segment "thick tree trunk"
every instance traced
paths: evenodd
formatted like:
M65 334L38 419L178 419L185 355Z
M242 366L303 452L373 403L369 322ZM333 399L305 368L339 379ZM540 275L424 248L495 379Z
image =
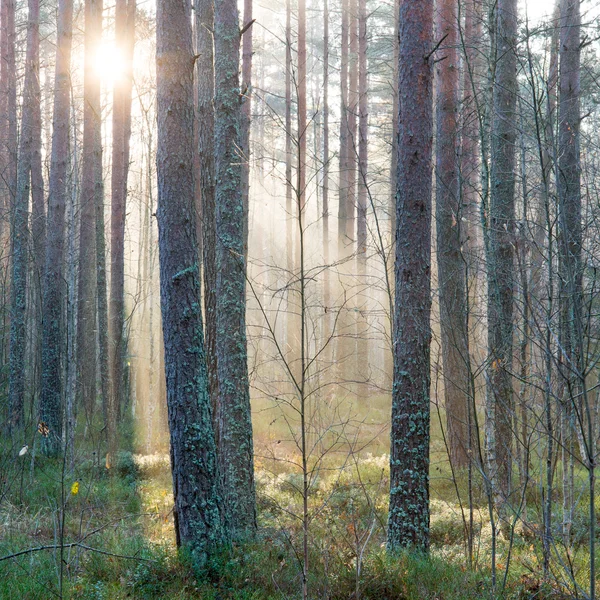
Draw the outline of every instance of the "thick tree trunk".
M458 5L456 0L443 0L437 7L437 39L444 41L438 53L436 88L437 116L436 159L436 205L437 251L440 315L445 401L450 459L456 468L467 466L469 459L468 419L470 379L468 369L468 354L469 350L467 324L466 263L462 253L464 213L460 193L460 170L458 148L458 114L460 71L458 47Z
M245 309L244 215L241 182L241 164L238 152L241 115L240 91L238 74L240 38L237 4L236 0L221 0L215 4L215 148L216 188L215 193L217 254L217 364L219 383L218 420L219 464L221 469L223 500L227 526L234 537L251 534L256 527L256 513L253 460L253 441L248 378Z
M157 68L158 146L157 150L159 250L160 255L161 305L163 324L164 352L173 482L175 526L178 545L189 546L200 565L206 561L208 553L224 541L218 486L218 468L208 387L200 302L200 280L196 234L193 162L194 153L194 62L189 1L160 0L157 5Z
M53 126L48 208L48 232L43 289L42 358L42 384L40 400L40 420L48 429L48 435L42 438L42 451L48 456L57 456L62 450L62 382L61 358L63 350L62 315L65 292L63 277L63 257L69 150L70 103L70 74L72 27L72 0L60 0L58 8L58 28L54 94Z
M429 546L429 448L430 398L431 222L433 106L432 101L433 0L419 2L400 0L399 90L398 149L398 170L397 177L394 342L394 371L390 465L390 502L388 526L388 549L393 552L407 546L426 551Z
M218 385L216 343L217 316L216 311L216 242L214 129L214 45L213 40L214 18L214 0L199 0L195 12L197 55L196 67L198 95L198 151L200 163L199 173L201 192L202 214L204 299L205 321L205 333L209 390L215 418L217 413Z
M493 102L491 153L491 181L488 232L488 350L489 354L487 443L488 460L495 491L501 503L508 500L511 493L512 439L512 422L514 406L512 382L514 275L515 166L517 74L517 0L499 0L497 6L497 47Z

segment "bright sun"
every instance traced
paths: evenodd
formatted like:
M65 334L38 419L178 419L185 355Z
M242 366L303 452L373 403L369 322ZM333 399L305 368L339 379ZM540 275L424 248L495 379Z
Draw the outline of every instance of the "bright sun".
M124 73L124 60L121 50L112 41L102 43L97 52L95 63L95 71L97 75L105 85L111 85L120 80Z

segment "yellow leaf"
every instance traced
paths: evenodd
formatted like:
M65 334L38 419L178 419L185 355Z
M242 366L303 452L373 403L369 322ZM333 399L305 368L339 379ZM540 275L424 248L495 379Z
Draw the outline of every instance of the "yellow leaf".
M78 483L77 481L73 483L71 489L71 494L73 495L77 495L79 491L79 481Z

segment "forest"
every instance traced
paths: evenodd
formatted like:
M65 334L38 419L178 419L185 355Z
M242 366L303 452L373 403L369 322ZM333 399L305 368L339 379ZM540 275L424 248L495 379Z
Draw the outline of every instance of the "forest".
M600 462L600 28L600 0L0 0L0 599L350 600L595 599L600 597L600 491L595 488Z

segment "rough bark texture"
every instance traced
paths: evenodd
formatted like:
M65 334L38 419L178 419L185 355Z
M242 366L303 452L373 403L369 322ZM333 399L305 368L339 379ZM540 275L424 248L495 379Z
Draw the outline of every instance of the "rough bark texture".
M580 138L580 27L581 21L579 0L560 0L560 41L558 163L557 183L559 198L560 259L561 303L561 341L565 354L564 369L567 373L565 377L576 386L583 366L581 348L577 347L583 333L582 312L583 276L582 253Z
M215 4L215 92L216 222L217 254L217 362L219 385L218 422L219 456L226 524L234 537L249 534L256 528L256 513L253 460L253 444L248 377L245 311L244 215L241 181L241 165L239 153L241 108L238 70L240 38L236 0L222 0Z
M189 547L200 564L204 563L210 550L224 542L224 532L221 522L217 459L207 378L200 300L200 280L195 221L193 159L195 151L193 130L194 116L194 62L191 24L190 3L171 0L160 0L157 5L157 81L158 127L157 169L158 179L158 207L161 301L169 426L171 437L171 462L173 479L175 527L178 545Z
M431 247L432 135L433 130L432 101L433 0L401 0L400 15L398 157L396 205L395 307L394 314L394 369L390 465L390 502L388 526L388 549L393 552L406 546L425 551L429 548L429 475L430 371Z
M89 176L94 200L95 222L96 273L98 336L98 361L100 380L101 399L107 434L109 458L115 453L115 442L116 420L112 418L110 401L112 390L109 365L107 289L106 266L106 247L104 213L104 191L102 161L102 117L100 81L93 68L102 37L102 24L103 4L102 0L87 0L86 5L86 59L90 61L85 73L90 80L84 83L84 104L91 109L84 123L84 138L87 127L90 131L92 149L88 157L84 151L84 169L90 169ZM91 163L86 166L86 159Z
M117 0L115 7L115 31L116 41L123 53L125 65L122 79L116 82L113 94L113 135L111 189L111 282L110 305L110 357L113 386L110 410L114 421L120 413L124 403L123 367L125 351L124 333L125 311L124 282L124 245L127 187L129 167L131 123L132 65L135 34L135 17L136 5L135 0Z
M437 4L437 40L445 39L437 55L436 72L437 133L436 142L436 206L437 252L441 333L445 401L450 459L455 467L465 467L468 463L468 408L469 388L466 283L466 261L462 254L464 216L460 193L458 141L458 113L460 70L458 47L458 5L456 0L443 0Z
M591 495L595 486L595 472L589 465L593 463L594 445L591 418L584 381L584 371L586 363L584 342L585 338L583 307L582 214L580 147L580 71L581 49L581 21L579 0L560 0L558 139L558 154L557 183L559 216L559 295L560 317L559 340L561 352L559 364L562 393L561 419L563 459L573 462L574 440L578 438L582 461L588 469ZM568 538L573 521L574 491L573 471L571 467L569 474L563 474L564 502L563 532ZM594 509L592 500L590 504L590 550L594 545Z
M26 371L25 365L26 333L27 284L29 233L28 220L29 200L32 187L32 167L36 136L36 112L40 111L39 78L39 0L29 0L28 7L27 43L23 100L16 193L13 210L12 229L11 321L9 367L9 427L20 428L24 420L25 385Z
M513 324L514 269L515 167L517 72L516 39L517 35L517 0L499 0L497 6L497 46L495 79L493 91L493 105L491 151L491 179L488 233L489 244L488 255L488 341L489 349L487 453L489 465L496 492L501 502L508 499L511 491L513 390L512 386Z
M244 255L247 262L248 254L249 212L250 166L250 132L252 108L252 84L253 28L252 24L253 14L253 0L244 0L243 27L247 28L243 36L242 51L242 70L241 91L243 95L240 130L240 147L242 154L242 192L244 212Z
M214 18L214 0L198 0L196 8L196 50L198 57L196 62L198 89L198 150L200 165L199 175L201 192L203 251L204 301L205 319L205 334L209 390L215 417L218 396L217 356L216 351L216 244L214 135L214 45L213 40Z
M60 454L62 443L62 379L61 358L63 349L62 314L65 293L63 277L63 257L66 203L67 199L67 172L69 151L70 101L70 72L72 29L72 0L60 0L58 7L58 28L54 94L53 125L48 208L48 232L43 290L42 355L42 384L40 400L40 419L48 428L48 435L42 438L42 451L50 457Z
M85 292L80 286L79 291L90 305L78 306L78 316L90 321L83 325L80 319L78 327L78 351L86 355L78 354L80 372L80 376L94 376L93 380L86 382L79 382L80 390L85 390L82 397L88 410L94 406L96 386L95 369L87 370L80 361L89 360L96 362L96 346L95 319L97 314L99 319L98 336L100 350L99 354L102 408L106 419L109 393L105 366L107 361L106 350L106 281L103 201L102 166L101 113L100 81L94 67L102 35L102 12L103 8L101 0L85 0L85 19L84 112L81 197L82 213L86 215L86 222L80 221L87 241L87 236L93 236L95 255L89 258L89 249L85 249L85 259L80 254L80 279L82 275L82 262L89 260L91 273L84 276ZM97 291L97 306L89 290L93 290L95 284ZM92 214L93 231L87 231L91 226L88 220ZM90 337L82 341L82 336Z

